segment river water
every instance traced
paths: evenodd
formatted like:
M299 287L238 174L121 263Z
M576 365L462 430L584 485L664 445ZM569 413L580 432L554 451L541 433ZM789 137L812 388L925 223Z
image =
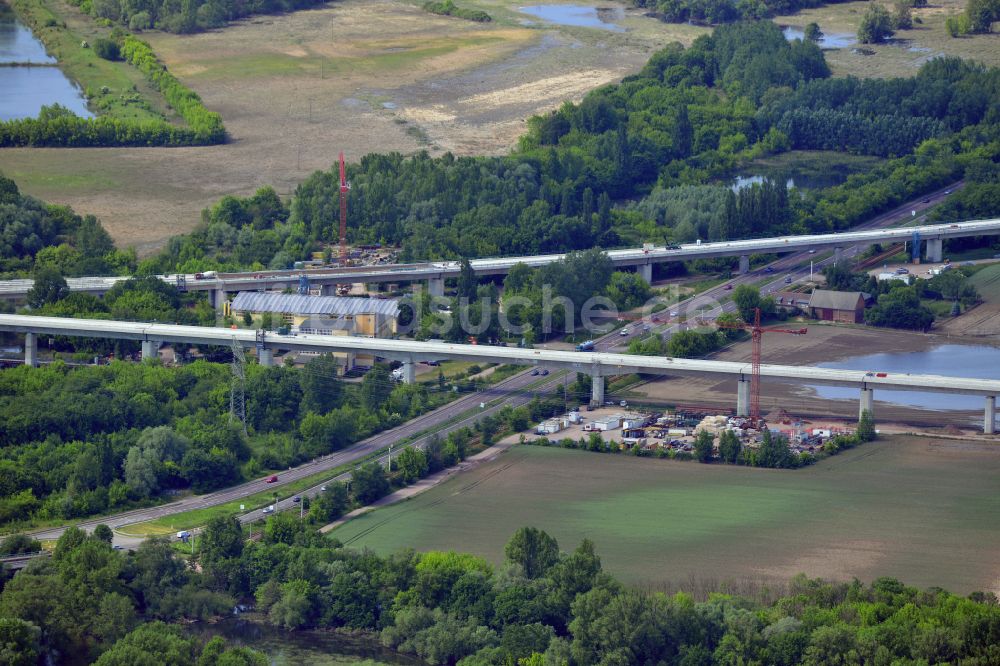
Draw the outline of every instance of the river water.
M624 32L624 28L616 23L624 18L624 12L620 7L600 8L591 6L552 4L520 7L518 11L529 14L548 22L563 25L597 28L617 32Z
M86 105L86 101L80 89L55 65L56 60L46 53L44 46L25 25L18 21L9 9L0 3L0 120L6 120L36 117L44 105L59 103L81 117L93 117Z
M832 362L818 363L818 367L885 372L891 375L899 373L942 375L986 379L1000 379L1000 349L994 347L950 344L920 352L882 353L852 357ZM982 410L984 402L982 397L905 391L875 390L875 399L900 405L937 410ZM819 396L828 399L858 399L858 389L826 386L811 386Z

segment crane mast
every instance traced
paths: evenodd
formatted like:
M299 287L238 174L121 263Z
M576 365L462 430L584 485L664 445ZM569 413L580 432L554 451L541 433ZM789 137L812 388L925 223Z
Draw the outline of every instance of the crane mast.
M755 427L760 427L762 423L760 412L760 374L762 333L768 332L784 333L798 335L807 334L807 328L795 329L771 328L763 328L760 324L760 308L754 308L754 320L752 324L743 322L730 324L716 322L716 327L750 331L752 340L751 377L751 394L749 419Z

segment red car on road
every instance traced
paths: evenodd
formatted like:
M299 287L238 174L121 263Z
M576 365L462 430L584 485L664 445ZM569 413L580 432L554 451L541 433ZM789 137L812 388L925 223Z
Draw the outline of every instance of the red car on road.
M278 481L278 477L277 475L273 475L269 477L268 477L265 482L269 484L274 483Z

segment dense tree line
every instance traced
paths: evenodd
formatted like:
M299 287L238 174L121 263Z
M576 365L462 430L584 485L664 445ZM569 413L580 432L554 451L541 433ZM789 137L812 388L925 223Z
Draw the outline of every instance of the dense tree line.
M77 664L101 655L98 664L168 663L176 666L258 664L261 657L246 649L228 649L217 637L204 644L165 622L222 615L235 600L252 598L269 622L286 629L335 628L378 633L383 644L435 664L459 663L463 666L515 664L587 666L593 664L735 664L958 663L981 666L1000 660L1000 609L993 594L978 592L964 598L936 588L921 591L891 578L879 578L869 586L858 581L833 583L797 576L783 585L742 596L720 590L701 601L682 591L672 595L625 586L604 570L594 544L586 539L568 553L547 532L531 527L519 528L504 547L504 564L498 569L480 557L462 553L405 551L386 556L347 548L291 516L271 517L260 541L246 542L241 526L232 519L214 520L205 531L196 571L177 559L164 541L147 541L133 555L112 550L109 544L72 529L59 540L54 557L36 562L9 581L0 595L0 628L11 663L26 664L73 655Z
M69 528L58 541L51 557L41 558L6 582L0 595L0 653L4 663L19 666L53 663L74 665L94 662L107 666L146 664L166 664L172 666L264 666L267 662L263 655L246 648L228 648L220 637L204 640L189 637L178 625L165 622L204 620L227 614L234 604L232 595L212 590L202 582L204 577L187 567L165 540L146 541L134 554L124 555L111 547L111 530L104 526L89 536L77 528Z
M258 14L271 14L294 11L322 5L325 0L196 0L185 2L170 0L70 0L70 4L75 5L96 19L104 19L122 24L132 30L144 30L152 28L174 33L191 33L223 26L228 22Z
M121 47L121 56L146 76L163 95L172 108L182 117L194 133L195 144L199 145L225 143L226 137L220 114L207 110L196 93L179 82L157 58L149 44L131 35L125 35Z
M801 9L818 7L829 3L821 0L641 0L632 0L633 6L649 9L657 17L666 22L677 23L692 22L710 24L719 24L742 20L755 20L794 13Z
M246 387L248 436L229 417L230 367L202 360L171 369L158 364L114 362L109 365L71 368L59 362L39 368L20 366L0 374L0 522L73 518L142 503L173 489L190 488L200 492L226 486L271 469L282 469L341 448L448 401L450 392L419 384L392 384L384 365L369 373L359 385L341 386L334 357L320 355L303 368L248 366Z
M22 277L42 269L53 269L64 275L98 275L123 273L135 270L136 258L133 250L123 252L115 249L113 241L94 216L78 216L68 207L46 204L20 192L15 182L0 173L0 273L8 277Z

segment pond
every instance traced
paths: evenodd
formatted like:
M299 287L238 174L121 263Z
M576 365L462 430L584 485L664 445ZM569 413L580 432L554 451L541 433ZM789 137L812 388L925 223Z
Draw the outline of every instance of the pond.
M822 37L816 41L819 47L829 49L844 48L854 45L857 41L856 35L848 33L824 33ZM803 30L789 26L782 29L787 41L798 39L804 40L805 38Z
M56 60L47 54L43 45L11 12L0 5L0 92L0 120L6 120L36 117L43 106L59 103L80 117L93 117L79 88L64 75L55 65Z
M560 5L541 5L520 7L518 11L529 14L548 22L562 25L597 28L617 32L622 32L626 30L616 23L624 18L624 10L617 7L602 8L586 6L558 4Z
M766 178L779 182L784 181L788 189L795 187L802 189L819 189L833 186L842 183L846 178L846 174L842 175L832 171L825 174L804 174L790 175L777 171L775 173L767 174L737 175L729 183L730 188L735 192L748 188L754 184L762 184Z
M209 636L220 635L232 645L245 646L264 652L272 666L343 666L362 663L368 666L413 666L425 663L414 657L407 657L383 647L373 637L353 636L321 631L287 631L265 624L240 618L231 618L209 625L191 625L192 632Z
M1000 379L1000 349L994 347L950 344L936 347L927 351L917 352L882 353L852 357L832 362L818 363L818 367L885 372L891 375L899 373L942 375L986 379ZM876 390L874 399L899 405L938 410L982 410L984 404L983 397L904 391ZM853 388L822 386L812 386L818 396L829 399L858 399L858 390Z

